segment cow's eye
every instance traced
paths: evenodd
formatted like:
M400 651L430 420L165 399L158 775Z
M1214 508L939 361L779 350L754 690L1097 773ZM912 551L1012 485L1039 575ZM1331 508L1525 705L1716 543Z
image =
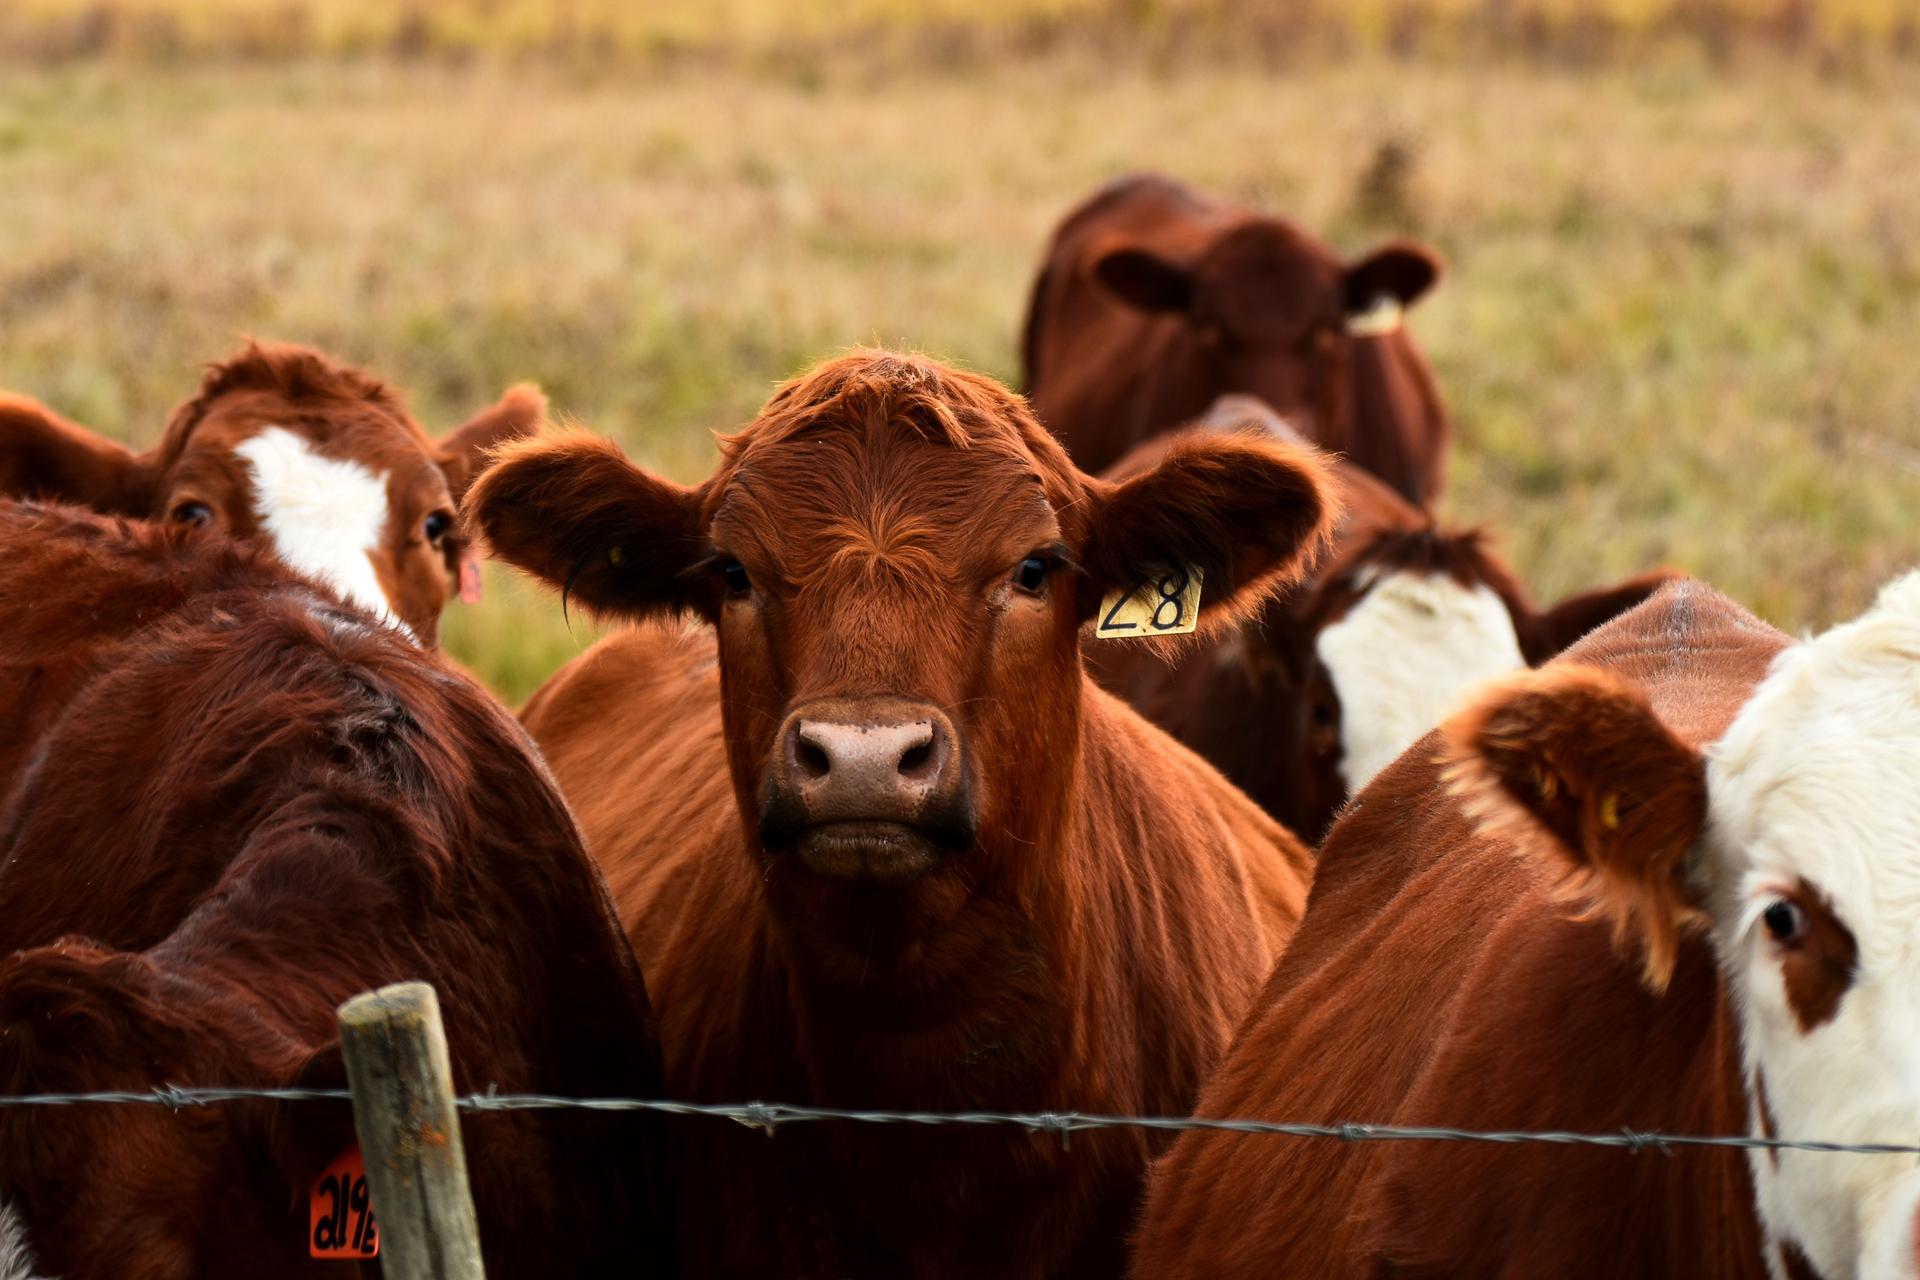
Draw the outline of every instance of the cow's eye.
M1038 593L1043 586L1052 567L1049 561L1039 556L1030 556L1023 560L1016 568L1013 574L1013 584L1021 590L1030 593Z
M213 514L210 507L205 503L193 500L179 502L171 511L171 518L174 522L194 526L201 526L210 522Z
M744 566L737 560L726 556L720 562L719 571L727 590L732 594L737 596L746 594L751 586L750 578Z
M427 516L423 523L423 533L429 543L437 546L453 526L454 518L451 513L444 511L435 511Z
M1763 922L1773 939L1784 946L1796 943L1805 938L1810 930L1810 922L1806 912L1799 904L1789 899L1780 899L1769 905L1763 914Z

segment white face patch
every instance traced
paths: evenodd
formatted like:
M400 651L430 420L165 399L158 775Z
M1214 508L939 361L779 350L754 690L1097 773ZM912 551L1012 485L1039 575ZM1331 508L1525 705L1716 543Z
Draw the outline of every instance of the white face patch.
M1740 1021L1747 1080L1761 1080L1780 1137L1920 1145L1920 575L1910 575L1887 588L1869 613L1783 653L1721 741L1708 752L1709 825L1692 867L1713 917L1715 941ZM1913 1158L1781 1151L1776 1158L1750 1153L1759 1213L1772 1239L1794 1242L1824 1277L1915 1277L1916 1207L1920 1207L1920 1168ZM1801 883L1822 898L1856 945L1853 971L1829 1017L1804 1030L1789 997L1781 949L1763 923L1768 906Z
M280 558L295 570L326 583L351 602L404 631L378 581L369 553L376 549L389 517L387 489L383 479L357 463L323 457L302 437L280 426L269 426L236 448L251 468L258 516Z
M1466 588L1447 576L1399 571L1381 575L1348 614L1319 635L1316 652L1330 675L1341 706L1342 774L1350 792L1358 792L1371 778L1458 707L1467 693L1485 680L1526 666L1509 613L1498 595L1484 585Z

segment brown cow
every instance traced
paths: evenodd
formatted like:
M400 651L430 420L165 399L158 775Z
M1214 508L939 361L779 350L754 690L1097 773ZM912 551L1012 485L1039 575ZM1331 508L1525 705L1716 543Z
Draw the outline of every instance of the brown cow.
M218 528L236 537L266 542L292 567L331 586L357 605L403 625L424 645L434 644L441 609L456 588L469 600L478 590L478 567L457 526L457 506L485 451L503 440L536 431L545 417L545 398L531 384L512 387L498 403L436 442L411 418L399 393L376 378L305 347L251 341L231 358L208 369L198 394L175 410L158 445L141 454L62 419L31 399L0 394L0 495L74 502L107 513Z
M1180 442L1153 471L1113 485L1082 475L1017 398L990 381L914 357L864 351L829 363L779 389L702 485L686 489L632 468L608 442L581 435L512 445L475 486L470 510L494 551L602 612L647 619L687 611L713 631L650 622L610 637L556 676L524 711L605 870L659 1004L669 1090L704 1100L767 1098L859 1107L1183 1112L1296 920L1310 869L1305 849L1228 783L1082 675L1080 634L1108 592L1136 585L1154 564L1182 563L1202 574L1201 627L1230 625L1288 580L1330 516L1315 455L1265 441L1221 437ZM693 1275L1113 1276L1147 1159L1160 1144L1145 1133L1047 1135L838 1125L784 1130L776 1140L707 1125L688 1150L682 1244Z
M1331 471L1343 508L1330 552L1306 580L1273 599L1256 619L1176 650L1149 643L1096 643L1088 652L1096 678L1218 768L1292 831L1317 841L1347 798L1458 706L1468 691L1487 678L1549 659L1588 631L1641 602L1674 575L1658 571L1570 597L1544 612L1479 531L1446 528L1349 461L1335 459ZM1300 440L1268 407L1246 396L1224 396L1193 430L1263 432L1291 442ZM1135 449L1105 475L1112 480L1153 464L1170 436Z
M1442 492L1450 425L1432 370L1398 317L1440 277L1441 261L1424 245L1394 241L1352 264L1288 220L1256 213L1156 174L1115 180L1070 213L1054 235L1033 288L1022 343L1025 383L1032 408L1086 470L1097 471L1115 463L1130 447L1192 419L1224 392L1250 393L1275 407L1310 440L1347 456L1419 506L1431 503Z
M343 1087L333 1010L354 992L404 978L433 981L443 1001L457 1089L656 1096L660 1064L642 977L565 806L519 725L463 676L251 547L190 529L0 501L0 957L0 1093L150 1089L160 1085ZM239 1103L177 1113L153 1107L0 1108L0 1198L17 1211L49 1273L71 1280L250 1280L263 1276L377 1276L377 1267L308 1260L308 1187L354 1139L349 1110L339 1102ZM657 1124L607 1116L518 1113L475 1115L463 1122L487 1268L499 1277L627 1273L664 1253Z
M1677 584L1585 640L1558 662L1495 688L1448 726L1451 779L1431 738L1362 792L1325 842L1307 919L1201 1104L1206 1114L1493 1129L1662 1132L1908 1143L1920 1137L1914 1049L1920 812L1912 782L1920 757L1920 578L1891 587L1866 618L1797 645L1698 584ZM1437 1143L1321 1143L1185 1136L1155 1173L1135 1270L1143 1276L1379 1275L1913 1277L1920 1181L1912 1158L1677 1148L1671 1157L1600 1150Z

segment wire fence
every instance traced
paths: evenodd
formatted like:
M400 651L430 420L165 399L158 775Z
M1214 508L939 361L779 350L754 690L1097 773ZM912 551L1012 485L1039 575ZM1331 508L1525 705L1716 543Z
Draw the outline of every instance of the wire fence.
M1855 1143L1732 1135L1691 1135L1629 1129L1599 1133L1470 1129L1349 1123L1313 1124L1230 1118L1129 1116L1076 1112L928 1112L842 1109L769 1102L714 1104L639 1098L574 1098L533 1094L503 1094L492 1091L456 1097L460 1110L478 1113L547 1110L650 1113L732 1120L771 1135L782 1125L828 1121L884 1125L1008 1127L1057 1136L1065 1145L1076 1132L1128 1129L1174 1132L1202 1131L1344 1141L1456 1141L1510 1145L1533 1144L1659 1152L1667 1156L1683 1148L1727 1148L1879 1155L1920 1155L1920 1146L1888 1143ZM353 1100L348 1089L326 1089L163 1086L149 1091L114 1091L0 1096L0 1109L84 1105L155 1105L175 1110L241 1101L304 1102Z

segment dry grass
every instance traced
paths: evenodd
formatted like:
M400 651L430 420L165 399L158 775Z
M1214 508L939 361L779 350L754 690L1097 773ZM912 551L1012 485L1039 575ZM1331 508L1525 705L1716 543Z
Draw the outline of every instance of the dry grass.
M1912 69L1894 62L1837 73L1808 62L1722 67L1685 55L1568 73L1524 63L1410 64L1369 57L1286 74L1248 65L1116 59L1064 50L953 72L834 64L580 68L487 62L461 67L376 61L167 68L97 61L0 78L0 381L125 438L148 440L204 361L245 331L321 343L409 387L424 419L446 425L520 377L544 382L557 406L683 479L705 472L710 430L744 421L776 379L858 341L915 345L1010 379L1027 278L1051 223L1084 190L1124 169L1157 166L1300 217L1352 251L1389 232L1418 231L1451 256L1453 275L1416 317L1461 424L1451 514L1493 524L1543 595L1662 561L1688 568L1793 628L1857 610L1886 576L1920 558L1920 528L1911 515L1920 474L1920 100ZM519 698L590 634L563 628L556 602L493 573L486 605L453 613L450 647L507 697ZM1398 179L1365 181L1384 145L1405 155Z
M1908 0L644 0L129 0L12 0L0 13L0 53L33 58L115 56L164 61L197 58L396 55L401 57L556 56L597 60L697 56L729 59L842 53L855 44L883 56L931 59L1096 41L1163 56L1231 53L1281 59L1365 50L1443 54L1492 49L1587 58L1634 52L1678 38L1723 55L1736 45L1757 43L1828 54L1860 45L1917 52L1920 26Z

